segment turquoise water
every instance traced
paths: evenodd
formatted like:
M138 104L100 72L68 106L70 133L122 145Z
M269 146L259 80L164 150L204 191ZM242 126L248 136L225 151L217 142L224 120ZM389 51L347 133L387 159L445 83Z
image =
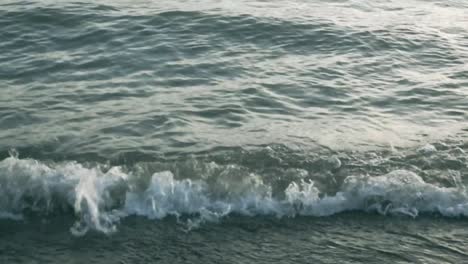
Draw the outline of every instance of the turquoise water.
M465 238L468 212L468 36L468 5L463 1L250 1L52 1L5 1L0 1L0 257L2 263L321 263L462 263L467 261Z

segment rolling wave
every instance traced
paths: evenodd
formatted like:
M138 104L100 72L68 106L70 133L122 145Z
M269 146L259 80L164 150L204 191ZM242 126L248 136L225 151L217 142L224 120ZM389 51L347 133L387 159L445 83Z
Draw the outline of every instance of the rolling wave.
M252 217L266 215L279 217L310 216L321 217L349 211L375 212L388 215L402 214L414 217L421 213L436 213L449 217L468 216L468 194L465 187L468 157L462 147L440 144L438 149L433 145L427 145L415 150L405 152L347 154L294 156L280 148L268 147L264 150L237 153L233 152L219 156L159 162L142 162L131 165L114 166L92 163L83 164L71 161L55 162L43 162L31 159L19 159L15 153L0 162L0 217L19 220L30 214L48 215L55 214L75 214L76 222L71 230L74 235L84 235L89 229L107 233L114 232L120 219L132 215L158 219L173 215L191 229L204 222L217 221L230 214L238 214ZM255 162L252 157L265 156Z

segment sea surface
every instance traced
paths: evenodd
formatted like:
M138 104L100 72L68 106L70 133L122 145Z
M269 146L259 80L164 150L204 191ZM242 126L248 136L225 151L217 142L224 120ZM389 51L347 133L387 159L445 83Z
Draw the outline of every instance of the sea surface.
M34 1L0 0L0 263L311 263L468 263L468 41L468 2L464 0L139 0L42 0Z

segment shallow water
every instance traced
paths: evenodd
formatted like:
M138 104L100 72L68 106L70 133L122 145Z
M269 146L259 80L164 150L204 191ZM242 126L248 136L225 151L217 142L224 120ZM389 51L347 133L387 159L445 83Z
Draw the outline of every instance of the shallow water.
M463 1L236 1L101 1L1 1L0 9L0 260L6 263L84 263L148 262L229 263L311 263L461 263L466 260L464 235L468 213L467 176L468 152L468 5Z

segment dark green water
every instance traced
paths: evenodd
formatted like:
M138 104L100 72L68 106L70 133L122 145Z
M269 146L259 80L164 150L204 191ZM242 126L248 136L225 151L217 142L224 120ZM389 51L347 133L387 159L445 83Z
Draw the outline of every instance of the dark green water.
M345 214L328 218L301 218L278 220L274 218L258 218L254 221L247 218L231 217L224 219L222 223L206 225L196 230L184 233L172 218L156 222L138 218L128 218L122 224L117 235L105 236L90 234L79 238L75 238L67 234L63 219L53 219L48 224L28 223L14 223L2 224L3 239L0 243L4 263L81 263L85 262L104 263L340 263L464 263L467 257L466 248L466 221L442 219L438 217L420 217L414 220L359 214Z
M395 1L209 1L14 1L4 0L0 2L0 263L407 263L468 263L466 248L468 204L468 15L466 1Z

